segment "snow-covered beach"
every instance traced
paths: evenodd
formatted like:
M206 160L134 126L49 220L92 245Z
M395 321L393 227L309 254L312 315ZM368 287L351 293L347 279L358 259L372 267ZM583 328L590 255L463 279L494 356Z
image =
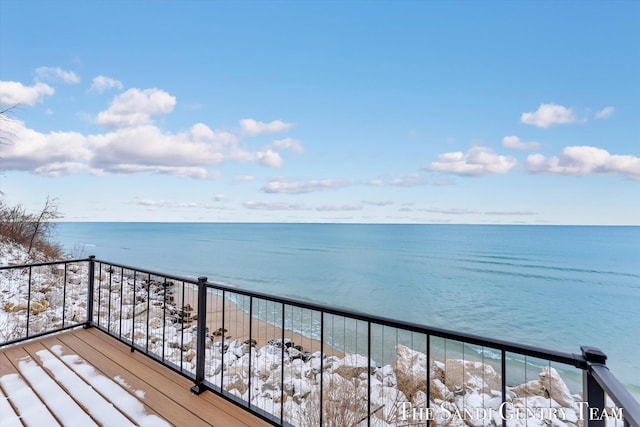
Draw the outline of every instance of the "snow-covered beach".
M470 425L501 424L503 416L509 425L580 425L586 414L581 395L572 393L556 370L552 366L544 367L521 384L508 386L506 400L502 402L501 375L492 365L472 360L455 359L429 360L425 353L401 344L394 344L395 358L389 363L377 363L363 355L331 349L328 344L321 353L319 341L285 329L285 340L280 328L246 313L231 301L224 300L225 331L221 329L222 303L220 295L209 295L208 301L205 380L267 412L284 418L295 425L315 425L319 420L320 386L323 390L324 420L335 420L335 425L356 425L372 411L372 425L388 426L431 421L438 425ZM95 272L94 321L126 340L133 338L136 344L191 374L196 370L197 322L192 321L197 302L193 287L187 292L167 292L167 282L137 280L120 275L100 270ZM24 269L4 270L0 276L0 322L3 342L25 333L27 312L29 312L29 335L86 321L88 262L67 264L33 268L29 276ZM0 264L18 265L27 261L27 255L21 247L5 243L0 248ZM31 281L31 296L27 295L29 277ZM253 332L249 341L249 323ZM370 393L371 401L368 408L367 397Z

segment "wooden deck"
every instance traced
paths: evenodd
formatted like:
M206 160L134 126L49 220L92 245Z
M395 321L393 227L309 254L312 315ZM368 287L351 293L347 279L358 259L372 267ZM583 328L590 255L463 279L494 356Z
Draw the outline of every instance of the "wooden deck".
M204 426L233 427L238 426L268 426L269 424L211 392L195 395L190 392L191 381L138 352L131 353L129 347L96 329L76 329L71 331L0 349L0 425L46 427L58 425L84 426L89 425L147 425L152 426L167 425L195 427Z

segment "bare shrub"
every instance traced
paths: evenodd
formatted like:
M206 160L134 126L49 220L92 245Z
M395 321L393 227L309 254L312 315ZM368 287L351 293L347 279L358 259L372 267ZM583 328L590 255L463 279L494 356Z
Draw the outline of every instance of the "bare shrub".
M354 427L359 425L367 419L367 396L359 395L367 388L362 388L357 384L358 380L354 380L350 381L336 375L325 374L325 383L323 389L322 427ZM315 390L308 395L302 409L303 419L299 420L299 425L303 427L320 426L320 400L319 391Z
M0 200L0 235L25 247L29 255L33 255L37 252L45 259L60 259L63 255L63 251L59 246L51 242L51 235L55 224L55 220L61 217L58 211L57 200L48 197L41 211L36 214L29 213L24 207L19 204L15 206L9 206L2 200Z

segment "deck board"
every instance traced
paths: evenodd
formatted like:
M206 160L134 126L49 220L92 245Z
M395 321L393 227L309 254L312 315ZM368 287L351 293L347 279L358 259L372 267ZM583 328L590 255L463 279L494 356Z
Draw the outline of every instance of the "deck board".
M210 392L195 395L189 391L193 382L150 358L138 352L130 352L130 347L96 329L77 329L0 349L0 380L0 397L3 410L11 407L13 420L18 416L24 425L31 426L38 415L47 412L64 426L64 415L50 407L57 404L68 408L73 403L99 425L106 425L95 412L96 405L83 404L87 396L77 396L68 385L85 383L87 389L92 387L85 371L75 366L80 360L94 368L89 375L98 375L102 381L109 381L110 389L121 387L121 395L125 394L130 404L135 399L143 409L145 416L158 417L175 426L204 427L210 426L217 427L268 426L268 423L228 401ZM126 411L118 408L118 402L112 402L114 396L99 390L90 390L119 412L119 416L126 417L129 425L140 424ZM11 392L6 389L6 385L14 387L21 382L21 393L27 393L35 404L27 409L22 402L11 401ZM44 387L53 388L55 383L63 395L58 401L39 395L38 390ZM26 367L32 370L31 376L20 371ZM36 388L28 379L39 381ZM69 383L69 374L78 376ZM34 376L33 371L41 374L45 379ZM65 378L60 375L63 370Z
M151 369L146 377L152 383L154 387L162 387L164 383L163 379L169 379L174 383L173 387L177 387L189 390L193 386L193 382L188 379L152 360L146 356L137 352L131 353L129 347L120 342L113 343L114 340L109 336L96 329L91 329L86 332L91 333L95 339L99 339L105 342L108 346L112 346L116 347L128 357L139 361L144 364L144 369ZM234 404L212 393L206 392L197 397L204 401L209 405L218 408L216 412L217 416L215 420L209 420L213 425L222 427L236 425L228 416L230 413L235 418L241 421L240 425L259 426L266 426L270 425L247 411L240 409ZM83 339L93 342L93 338L86 334ZM193 399L183 403L188 407ZM188 394L184 397L196 397L192 394ZM169 393L176 388L167 390ZM155 371L154 375L151 371Z

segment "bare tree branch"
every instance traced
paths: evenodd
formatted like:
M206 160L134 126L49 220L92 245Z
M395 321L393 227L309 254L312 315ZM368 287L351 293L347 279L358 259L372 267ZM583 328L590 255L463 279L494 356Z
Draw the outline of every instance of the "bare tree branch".
M33 229L27 252L30 254L34 245L34 242L38 242L39 240L44 241L49 237L50 231L50 222L61 217L57 209L57 199L52 199L47 197L43 208L35 220L32 227Z
M8 107L3 110L0 110L0 144L4 144L9 142L15 135L13 131L10 128L11 123L13 120L11 117L13 112L18 106L18 104Z

